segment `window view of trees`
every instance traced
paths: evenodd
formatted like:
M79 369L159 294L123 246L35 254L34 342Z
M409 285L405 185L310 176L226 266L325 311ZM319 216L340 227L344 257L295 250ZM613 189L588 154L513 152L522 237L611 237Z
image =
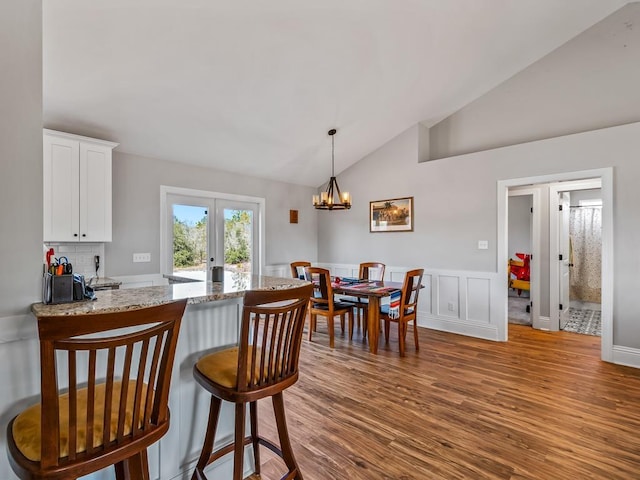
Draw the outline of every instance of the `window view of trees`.
M202 265L206 266L207 242L207 227L206 216L191 226L187 221L174 217L174 222L173 235L174 243L173 247L174 267L178 268L193 267Z
M173 225L173 255L174 271L196 270L205 271L207 267L207 253L208 233L206 210L203 217L199 220L195 221L180 217L174 214ZM251 271L251 226L252 220L250 211L240 210L225 210L224 247L224 256L225 270L238 271Z
M225 265L234 265L236 269L241 270L251 263L251 212L242 210L233 210L230 218L225 218L225 231L224 235L225 257Z

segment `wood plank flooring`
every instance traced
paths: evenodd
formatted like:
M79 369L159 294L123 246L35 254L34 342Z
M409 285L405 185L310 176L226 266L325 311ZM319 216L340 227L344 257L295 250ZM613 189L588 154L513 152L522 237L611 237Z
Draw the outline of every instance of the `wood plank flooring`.
M284 392L288 423L294 449L305 480L371 479L519 479L640 479L640 370L600 362L600 338L572 333L536 331L527 326L509 325L509 341L498 343L420 328L420 352L415 353L411 330L407 339L407 357L399 358L397 341L380 348L377 357L370 354L359 336L351 344L337 332L335 349L328 349L328 337L320 324L312 342L303 341L299 382ZM284 473L282 462L262 448L262 475L250 478L277 479ZM277 440L270 401L259 401L261 434ZM392 327L392 340L398 332Z

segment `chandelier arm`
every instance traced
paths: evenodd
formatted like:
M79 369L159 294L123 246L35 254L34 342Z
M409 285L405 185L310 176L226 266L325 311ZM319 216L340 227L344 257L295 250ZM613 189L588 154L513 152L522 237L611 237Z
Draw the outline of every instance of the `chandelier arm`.
M338 197L338 200L341 205L342 203L342 197L341 192L339 186L337 182L337 180L334 181L335 185L335 189L337 193Z

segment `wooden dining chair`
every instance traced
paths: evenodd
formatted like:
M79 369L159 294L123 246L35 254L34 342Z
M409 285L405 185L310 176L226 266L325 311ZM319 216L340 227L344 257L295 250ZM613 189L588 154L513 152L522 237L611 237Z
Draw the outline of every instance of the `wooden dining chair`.
M25 410L10 421L7 430L7 446L10 465L20 479L75 479L114 464L116 480L149 480L147 448L161 438L169 428L168 398L173 364L181 320L187 300L167 304L120 312L38 317L41 370L41 402Z
M352 339L353 331L353 304L335 300L331 280L330 271L326 269L317 267L306 267L305 270L308 279L314 283L314 294L311 300L310 314L309 341L312 341L312 335L316 330L317 316L319 315L327 318L330 348L334 348L334 317L340 316L341 329L344 333L345 321L346 317L349 322L349 338Z
M312 263L305 261L296 261L290 263L291 272L292 278L304 279L304 267L310 267Z
M394 322L398 323L398 332L400 356L405 356L405 351L406 335L409 322L413 321L413 332L416 351L419 351L419 344L417 326L417 312L419 292L422 286L423 269L416 269L406 272L403 283L400 296L399 303L395 309L393 299L391 304L381 306L380 319L384 322L384 326L386 342L389 343L390 323Z
M359 273L358 278L362 280L384 280L385 268L386 268L385 264L378 262L364 262L359 264ZM361 297L348 300L354 304L354 308L356 315L356 320L358 328L363 327L363 338L366 338L367 328L366 329L367 320L368 298L359 298Z
M203 447L192 478L198 480L206 479L204 468L217 459L229 453L234 452L233 480L243 479L244 446L251 444L253 448L256 474L260 474L259 444L265 446L282 458L289 470L283 478L302 480L302 475L294 456L287 429L283 399L283 391L298 380L298 362L306 313L313 287L308 284L297 288L277 290L246 291L244 299L239 345L206 355L195 364L193 372L195 380L211 394L210 412ZM235 403L235 442L214 452L213 447L222 400ZM257 400L271 396L277 426L280 446L258 435ZM250 435L245 436L246 402L250 407Z

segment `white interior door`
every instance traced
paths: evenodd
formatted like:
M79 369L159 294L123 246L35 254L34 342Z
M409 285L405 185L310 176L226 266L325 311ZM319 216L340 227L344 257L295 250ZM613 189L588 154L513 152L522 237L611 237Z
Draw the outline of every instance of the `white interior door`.
M570 217L570 192L560 192L559 202L561 209L558 216L559 250L559 327L563 329L569 318L570 297L569 293L570 283L570 267L571 259L569 227Z

